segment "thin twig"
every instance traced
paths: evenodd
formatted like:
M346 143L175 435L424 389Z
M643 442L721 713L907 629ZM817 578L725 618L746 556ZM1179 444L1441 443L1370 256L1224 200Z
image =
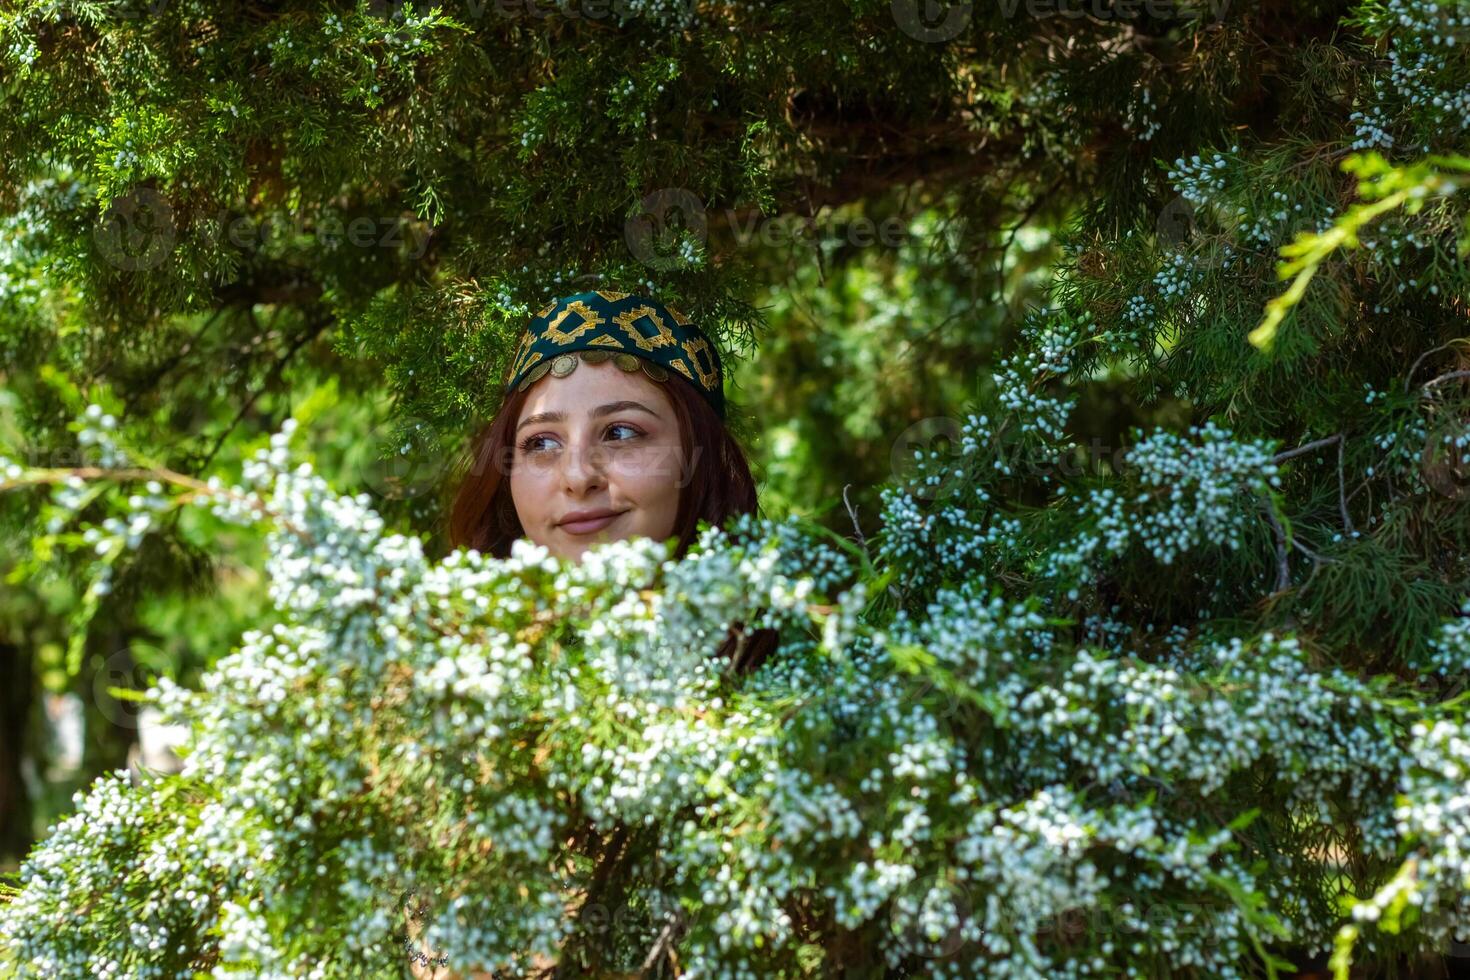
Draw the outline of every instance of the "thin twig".
M1462 370L1447 373L1432 379L1420 387L1420 397L1433 397L1432 387L1447 381L1470 378L1470 370ZM1372 524L1372 511L1371 478L1365 480L1346 497L1349 501L1365 489L1369 489L1367 509L1370 516L1368 521ZM1389 489L1391 499L1396 499L1396 494L1393 486L1390 482ZM1386 461L1389 455L1382 457ZM1381 462L1375 466L1383 465Z
M287 365L301 348L321 334L333 321L331 317L323 316L311 325L295 340L287 351L273 365L263 384L250 394L233 419L218 436L213 446L199 467L201 471L209 465L223 446L229 435L247 415L259 397L278 380Z
M1012 245L1021 229L1035 216L1050 194L1056 188L1058 181L1054 183L1035 198L1026 209L1013 227L1009 229L1009 233L1001 248L997 263L996 301L1004 306L1004 292L1006 277L1005 263Z
M851 484L845 484L843 490L843 500L854 526L857 541L866 551L867 549L865 538L861 529L856 511L854 507L848 499L848 494Z
M1330 445L1343 439L1343 433L1338 433L1331 436L1308 443L1298 447L1275 454L1272 458L1272 463L1279 463Z
M224 305L205 319L203 323L188 341L184 343L172 357L168 359L131 392L124 396L122 409L118 418L126 418L136 402L143 394L154 389L163 378L183 361L210 328L222 316L232 308Z
M1441 375L1427 382L1421 386L1421 392L1427 392L1431 387L1447 381L1468 378L1470 378L1470 370L1460 370Z
M742 673L746 667L745 660L746 651L750 648L751 633L746 630L744 624L740 623L735 629L736 639L736 647L728 659L727 674L738 675Z
M1299 550L1306 555L1316 563L1337 563L1341 560L1321 555L1305 545L1301 543L1300 539L1294 538L1292 542L1292 548Z
M259 496L241 493L232 488L212 486L208 483L163 467L153 468L141 468L135 467L112 469L97 467L75 467L69 468L29 470L22 478L0 482L0 491L64 482L73 477L85 480L110 480L118 482L138 482L154 480L183 487L190 491L175 498L177 504L186 504L201 496L225 497L247 503L257 513L273 518L285 528L308 543L315 542L315 537L280 513L273 513Z
M1412 383L1412 378L1425 359L1434 354L1448 349L1459 343L1466 343L1468 338L1456 338L1444 344L1426 351L1417 358L1405 378L1404 387L1404 395L1409 393Z
M1265 500L1263 506L1267 517L1272 527L1276 542L1277 568L1277 578L1275 592L1279 593L1284 591L1290 587L1290 569L1288 555L1288 545L1285 532L1269 500Z
M628 854L629 831L626 824L619 823L611 836L607 840L597 861L592 878L577 914L579 926L591 914L590 910L600 908L609 883L624 864ZM568 958L559 964L554 976L569 976L576 967Z
M1342 522L1345 530L1350 536L1356 533L1353 526L1348 508L1345 486L1344 465L1345 436L1338 439L1338 465L1339 503Z
M683 924L682 914L676 913L670 915L668 922L660 933L641 966L641 972L646 975L667 953L672 943L675 933Z

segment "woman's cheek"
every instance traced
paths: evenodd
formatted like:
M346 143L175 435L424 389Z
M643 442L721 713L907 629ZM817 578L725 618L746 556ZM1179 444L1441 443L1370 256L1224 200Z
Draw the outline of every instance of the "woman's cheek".
M665 446L648 446L629 451L625 457L619 461L620 471L651 484L656 484L665 482L672 483L677 479L679 472L677 454Z

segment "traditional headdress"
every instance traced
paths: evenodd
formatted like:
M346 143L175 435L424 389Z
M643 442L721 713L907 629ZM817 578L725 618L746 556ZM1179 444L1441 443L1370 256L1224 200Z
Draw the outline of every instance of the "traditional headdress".
M723 419L725 415L722 365L716 346L682 313L645 296L601 290L576 294L553 301L537 313L528 324L512 360L506 383L507 390L524 390L549 372L563 378L575 369L579 359L595 363L610 359L625 371L641 370L654 381L666 382L674 370L684 377Z

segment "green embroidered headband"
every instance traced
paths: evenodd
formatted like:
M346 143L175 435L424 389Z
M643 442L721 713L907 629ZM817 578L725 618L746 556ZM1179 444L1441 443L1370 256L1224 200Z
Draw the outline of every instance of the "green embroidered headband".
M722 420L725 416L722 364L716 347L690 320L678 311L647 297L614 291L601 290L576 294L553 301L530 319L511 364L505 389L523 391L550 372L559 377L570 375L580 359L593 363L611 360L624 371L642 370L653 381L666 382L674 370L684 377L714 409Z

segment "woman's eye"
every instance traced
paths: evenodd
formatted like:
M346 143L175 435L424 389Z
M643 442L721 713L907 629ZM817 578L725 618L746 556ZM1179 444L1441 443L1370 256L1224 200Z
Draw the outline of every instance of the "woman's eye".
M533 435L521 441L518 448L525 454L535 454L550 451L555 448L557 444L554 438L544 435ZM635 439L643 435L642 431L631 425L622 423L615 423L607 428L606 433L612 441L623 442Z
M614 441L627 441L637 437L642 434L639 430L630 425L619 423L615 423L606 430L610 433L621 430L631 434L617 439Z

